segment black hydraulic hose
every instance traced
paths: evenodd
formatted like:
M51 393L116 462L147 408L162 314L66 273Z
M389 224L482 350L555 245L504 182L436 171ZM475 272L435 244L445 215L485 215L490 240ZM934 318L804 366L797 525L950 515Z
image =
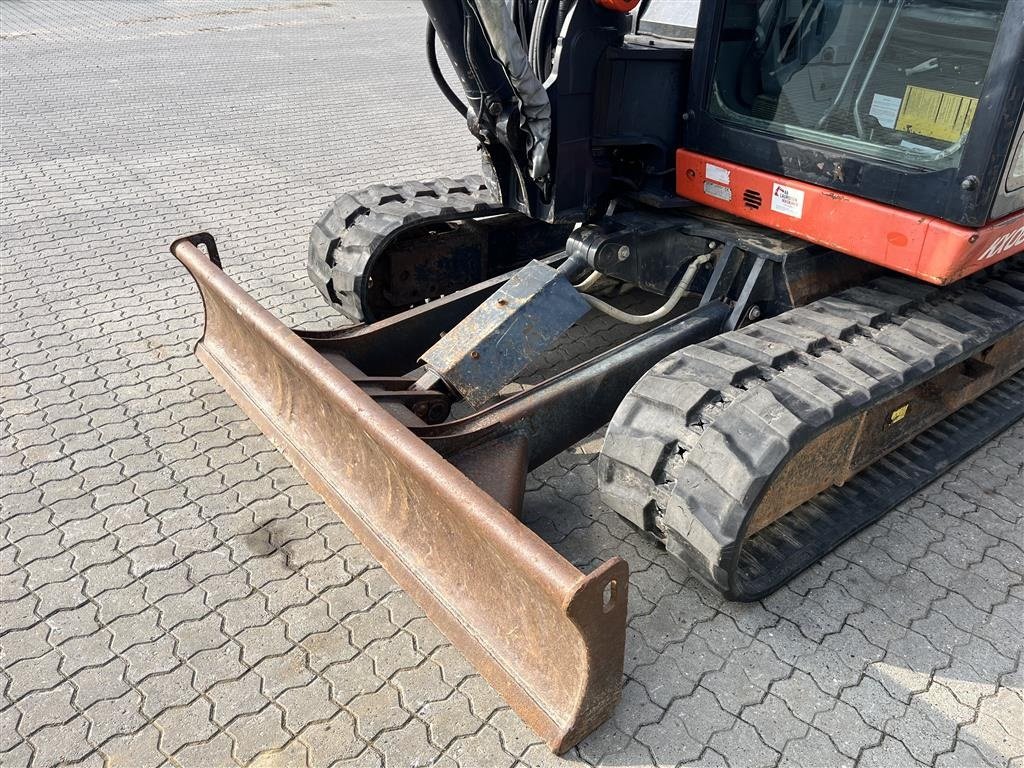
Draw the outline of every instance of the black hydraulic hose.
M426 34L426 46L428 65L435 81L444 96L459 113L465 118L468 113L468 109L448 83L440 69L436 51L436 33L432 22L428 20Z
M542 81L546 79L552 68L552 58L558 35L565 20L577 0L541 0L534 17L529 50L531 64Z
M514 19L520 38L523 43L524 48L528 49L530 34L532 27L535 9L535 4L536 0L515 0L514 9Z
M546 41L550 24L555 18L557 7L552 0L539 0L534 16L528 50L528 57L537 77L543 81L547 75L545 59Z

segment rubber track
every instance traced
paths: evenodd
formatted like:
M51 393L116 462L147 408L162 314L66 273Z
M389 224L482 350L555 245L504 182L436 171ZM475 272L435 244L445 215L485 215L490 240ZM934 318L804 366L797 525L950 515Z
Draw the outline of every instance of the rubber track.
M775 589L935 477L964 451L1024 415L1024 403L1005 392L1020 392L1020 373L865 470L840 489L832 488L747 539L746 524L772 478L800 448L831 425L883 401L974 354L1024 323L1024 256L1017 256L950 287L939 288L900 278L883 278L673 353L649 370L622 402L608 428L598 469L604 502L638 526L653 531L700 576L732 599L753 600ZM887 493L858 497L868 478L880 483ZM888 467L898 480L879 481L880 466ZM973 412L978 424L955 429Z
M327 300L340 312L355 322L373 319L367 311L366 298L368 273L378 255L400 234L413 228L440 222L490 215L504 210L488 188L482 176L473 175L458 179L442 178L428 182L411 181L394 186L378 184L339 196L313 227L309 241L307 268L310 279Z

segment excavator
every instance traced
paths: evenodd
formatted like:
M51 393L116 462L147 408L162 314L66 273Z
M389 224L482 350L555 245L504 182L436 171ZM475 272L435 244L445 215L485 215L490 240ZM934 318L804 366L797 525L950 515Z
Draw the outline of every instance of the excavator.
M481 175L372 186L338 196L311 230L306 267L315 286L346 322L337 330L290 329L225 274L216 242L207 232L180 238L170 248L198 284L206 314L197 353L213 375L458 649L555 753L567 750L610 717L622 687L629 575L626 561L614 556L584 573L522 522L526 474L602 427L605 435L597 465L602 502L730 600L753 601L772 592L1024 416L1024 3L1007 0L427 0L426 62L438 86L480 145ZM538 361L551 360L568 333L597 315L618 332L608 344L539 378ZM451 66L439 64L438 40Z

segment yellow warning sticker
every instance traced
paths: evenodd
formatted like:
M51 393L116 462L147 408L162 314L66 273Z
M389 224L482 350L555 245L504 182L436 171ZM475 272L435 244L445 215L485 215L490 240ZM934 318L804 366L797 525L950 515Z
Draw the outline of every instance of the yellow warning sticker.
M955 142L969 131L979 102L976 98L914 86L907 86L895 126L896 130L946 141Z
M909 402L897 408L891 412L889 419L889 424L891 425L903 420L907 414L909 409Z

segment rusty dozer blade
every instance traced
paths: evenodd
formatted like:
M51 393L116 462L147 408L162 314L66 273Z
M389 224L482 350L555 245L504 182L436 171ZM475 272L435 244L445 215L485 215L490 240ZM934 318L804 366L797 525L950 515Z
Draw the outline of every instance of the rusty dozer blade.
M205 329L195 351L220 384L282 452L407 593L520 716L558 754L575 744L609 716L621 695L628 571L624 560L613 557L589 574L582 573L357 385L337 367L266 310L222 272L212 237L195 236L176 241L170 248L196 281L205 306ZM502 496L503 477L480 483ZM460 464L468 473L481 460L468 455ZM499 454L521 458L521 451L505 450Z

